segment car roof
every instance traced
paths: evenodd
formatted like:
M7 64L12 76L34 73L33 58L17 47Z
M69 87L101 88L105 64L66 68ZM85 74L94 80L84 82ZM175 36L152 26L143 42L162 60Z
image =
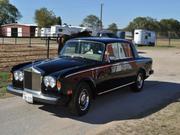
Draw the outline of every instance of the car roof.
M111 43L120 42L127 43L131 43L131 42L125 39L117 38L102 37L84 37L80 38L76 38L72 40L81 40L92 41L104 43L106 44Z

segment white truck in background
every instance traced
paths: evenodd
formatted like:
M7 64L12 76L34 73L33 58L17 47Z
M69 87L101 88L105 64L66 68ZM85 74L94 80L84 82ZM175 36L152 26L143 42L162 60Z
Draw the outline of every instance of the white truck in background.
M156 33L154 31L150 31L141 29L136 29L134 32L134 43L137 45L144 45L151 46L155 46L156 40Z

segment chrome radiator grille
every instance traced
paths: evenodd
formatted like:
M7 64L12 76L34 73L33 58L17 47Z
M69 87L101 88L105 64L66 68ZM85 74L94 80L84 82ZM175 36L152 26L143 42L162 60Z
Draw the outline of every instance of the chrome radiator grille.
M36 73L34 72L28 71L24 71L24 87L25 89L29 89L37 91L41 91L41 74Z

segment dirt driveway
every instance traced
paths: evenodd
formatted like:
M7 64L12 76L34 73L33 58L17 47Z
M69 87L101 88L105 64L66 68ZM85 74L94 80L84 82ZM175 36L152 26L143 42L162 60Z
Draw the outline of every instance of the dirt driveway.
M176 135L180 134L180 49L170 48L159 48L158 50L154 49L140 49L140 54L144 56L151 56L154 61L153 67L156 73L150 78L148 80L145 85L145 92L149 87L152 93L150 95L146 95L147 100L146 106L141 106L144 107L143 111L136 116L129 119L117 120L110 122L107 124L103 125L95 131L92 132L97 135L135 135L151 135L160 134L167 135L171 134L172 135ZM144 109L150 107L151 101L155 101L153 108L149 109L150 110ZM163 98L166 92L169 92L169 97ZM162 100L161 104L157 104L157 99ZM135 104L133 113L137 111L136 105ZM161 88L161 93L158 92ZM91 131L88 135L92 134ZM156 86L160 86L159 88ZM174 95L171 94L174 93Z
M71 116L68 112L66 108L59 106L39 105L41 104L32 105L25 103L20 97L16 97L4 99L0 99L0 133L3 135L33 135L31 134L40 135L50 135L48 134L57 135L82 135L87 134L91 135L105 133L111 133L107 131L112 131L113 135L116 133L120 133L118 129L123 129L125 130L124 134L134 133L133 132L136 128L142 131L138 133L144 134L142 125L149 123L149 116L154 115L154 113L158 112L171 103L180 96L180 50L172 48L167 49L162 49L146 49L148 50L140 49L142 55L153 57L154 63L155 74L146 81L144 91L139 93L135 93L131 92L128 88L123 89L103 95L99 97L94 101L91 109L89 113L85 116L81 117L77 117ZM155 123L160 122L160 127L166 128L168 125L162 125L163 121L159 118L157 120L155 116L151 118ZM145 122L136 127L136 122L140 122L144 118ZM148 128L153 130L152 126L148 126ZM174 117L176 113L172 113Z

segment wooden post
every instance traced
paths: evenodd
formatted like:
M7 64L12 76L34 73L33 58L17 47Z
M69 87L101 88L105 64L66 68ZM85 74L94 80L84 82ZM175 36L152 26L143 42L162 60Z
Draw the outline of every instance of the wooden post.
M169 31L168 33L169 45L170 47L171 45L171 36L169 35L171 35Z
M15 46L17 43L17 37L15 37Z
M47 40L47 57L49 60L49 56L50 46L50 37L48 37Z
M29 46L27 47L31 47L31 35L29 38Z

